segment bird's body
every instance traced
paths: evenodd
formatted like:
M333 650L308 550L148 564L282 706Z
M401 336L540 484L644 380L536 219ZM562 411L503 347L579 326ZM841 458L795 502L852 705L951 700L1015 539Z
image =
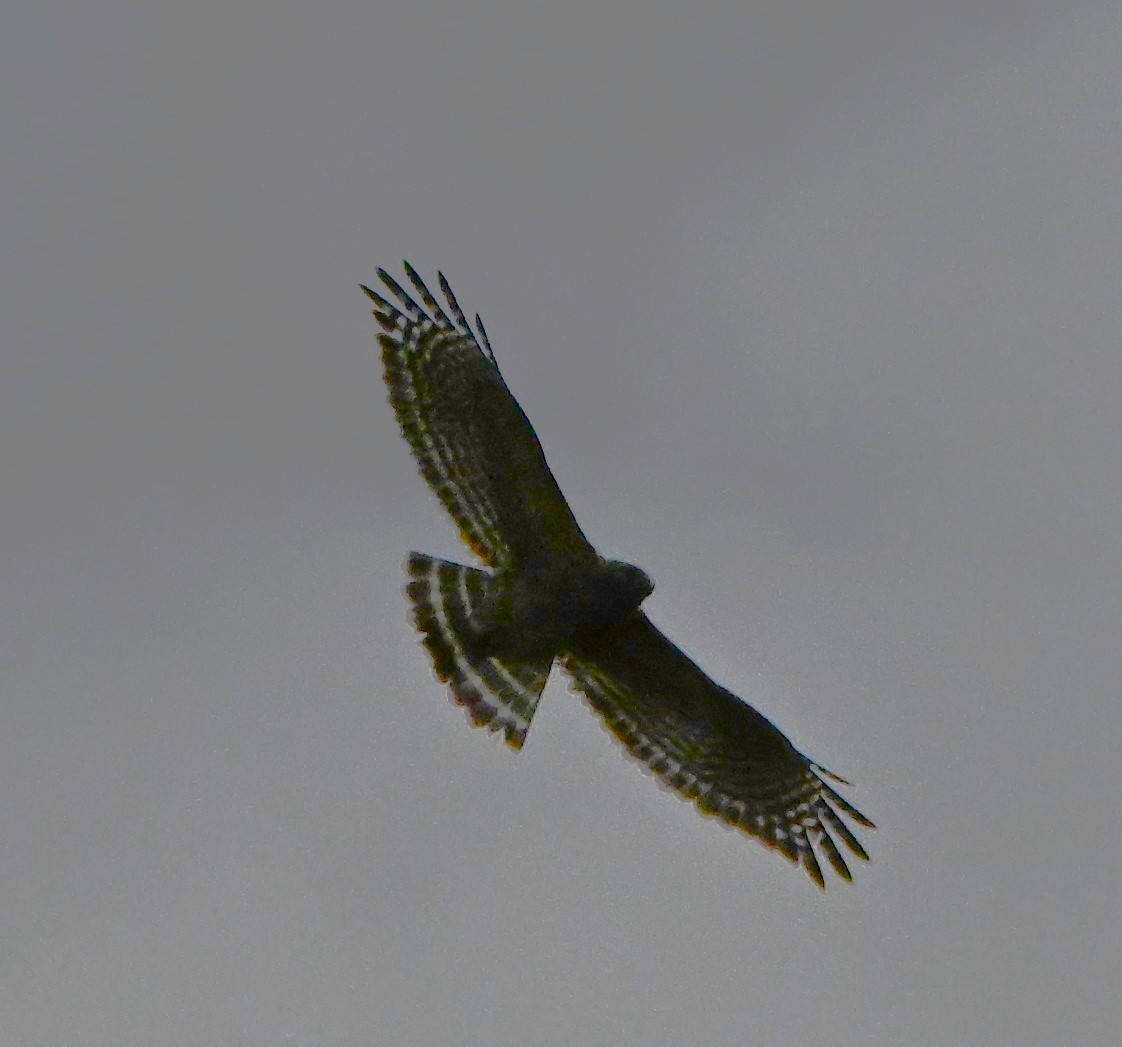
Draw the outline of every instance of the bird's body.
M512 572L505 578L501 576L496 603L498 623L508 628L512 638L529 634L546 640L546 645L556 652L581 628L617 625L636 610L653 588L644 572L630 564L602 560L593 564L559 571L536 568Z
M422 309L385 271L378 272L397 304L366 288L384 333L379 336L391 402L423 475L460 528L462 538L489 569L473 568L414 553L409 556L407 595L436 672L477 723L502 732L511 748L521 748L554 661L559 662L614 735L664 782L703 810L753 835L801 865L818 885L825 885L814 845L842 878L852 878L833 836L864 860L868 856L838 812L868 827L873 825L825 781L838 778L803 756L769 720L709 677L651 623L639 606L654 588L645 572L630 564L601 557L582 533L548 466L534 430L504 381L478 316L474 333L442 274L439 279L451 316L447 315L407 262L404 270L427 309Z

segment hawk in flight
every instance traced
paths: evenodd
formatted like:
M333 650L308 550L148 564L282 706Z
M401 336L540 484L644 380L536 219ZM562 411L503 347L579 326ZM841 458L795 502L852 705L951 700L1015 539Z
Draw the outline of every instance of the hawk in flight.
M408 560L407 596L436 673L477 724L502 732L509 747L521 748L555 659L623 746L670 787L702 810L748 833L803 867L815 884L825 886L819 855L846 881L852 876L836 840L863 861L869 856L841 816L867 827L874 825L828 783L845 781L802 755L770 720L713 680L653 625L640 606L654 586L640 567L600 556L580 529L549 468L533 428L504 381L478 314L473 331L442 273L438 277L447 312L407 262L404 271L422 304L418 304L384 269L377 272L391 298L362 287L374 304L390 401L421 472L459 528L461 537L488 569L464 566L414 552Z

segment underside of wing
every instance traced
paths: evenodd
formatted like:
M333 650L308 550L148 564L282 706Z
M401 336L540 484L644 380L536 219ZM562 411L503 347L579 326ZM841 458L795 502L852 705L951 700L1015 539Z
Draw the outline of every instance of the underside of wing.
M390 399L403 432L419 464L420 470L456 523L466 544L487 564L499 568L519 564L595 558L549 468L533 428L503 380L478 315L474 332L442 274L438 279L449 310L445 312L407 262L405 272L425 307L421 306L382 269L378 273L394 302L363 286L375 305L374 314L384 331L379 337Z
M713 681L639 611L620 625L579 634L561 660L574 683L628 751L679 794L695 802L699 809L747 832L801 866L819 887L826 886L817 854L821 854L842 879L853 879L837 840L862 861L869 857L841 815L869 828L874 824L836 792L828 780L843 781L799 753L782 732L759 712Z

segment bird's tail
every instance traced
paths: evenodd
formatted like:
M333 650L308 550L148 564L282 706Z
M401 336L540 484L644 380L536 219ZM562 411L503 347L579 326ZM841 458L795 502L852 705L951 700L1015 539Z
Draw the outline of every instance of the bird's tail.
M506 743L515 749L521 748L552 665L552 657L517 658L484 651L480 641L486 628L486 602L496 578L488 572L413 552L406 563L410 579L405 591L413 606L413 620L430 654L437 677L448 683L455 701L467 709L473 723L504 732Z

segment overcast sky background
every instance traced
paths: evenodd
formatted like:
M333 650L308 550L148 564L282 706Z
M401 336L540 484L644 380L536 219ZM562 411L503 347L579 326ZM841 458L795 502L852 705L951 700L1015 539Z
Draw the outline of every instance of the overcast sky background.
M1122 25L1116 3L834 1L717 8L598 5L139 3L101 1L13 8L0 33L2 275L0 389L0 1043L18 1045L235 1045L1112 1044L1122 1023L1119 812L1122 654ZM405 257L431 278L442 268L468 312L482 312L500 361L588 535L604 553L637 561L657 580L650 615L713 675L773 718L807 752L856 782L848 795L882 827L863 836L874 861L825 893L756 843L704 820L638 770L559 677L550 684L522 754L471 728L437 683L406 620L402 563L410 548L467 560L396 431L373 346L376 327L357 285Z

